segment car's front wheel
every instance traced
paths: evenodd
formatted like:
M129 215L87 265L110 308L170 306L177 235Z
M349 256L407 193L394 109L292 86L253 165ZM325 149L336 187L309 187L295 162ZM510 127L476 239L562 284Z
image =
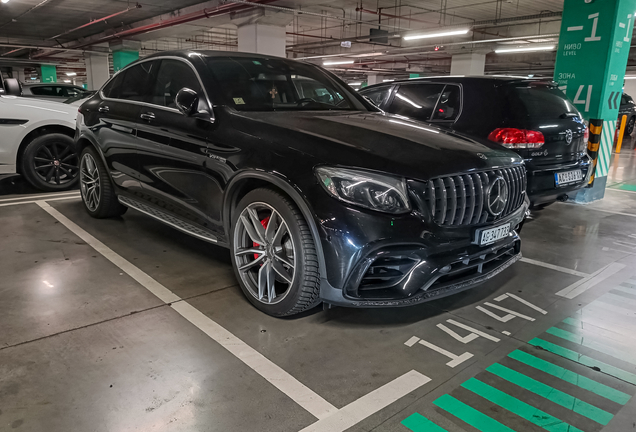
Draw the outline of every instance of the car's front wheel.
M124 214L128 208L121 204L118 200L106 168L95 148L88 146L82 150L80 158L80 190L85 210L93 217L98 218L105 218L117 216Z
M318 259L315 244L306 221L299 210L289 198L273 190L267 189L257 189L247 194L239 203L234 213L231 236L231 246L233 267L242 290L250 302L263 312L275 316L282 316L296 314L316 306L320 302L319 297L320 280Z
M22 156L21 172L30 184L41 190L48 191L64 191L77 185L79 169L78 156L72 137L59 133L51 133L38 136L27 145Z

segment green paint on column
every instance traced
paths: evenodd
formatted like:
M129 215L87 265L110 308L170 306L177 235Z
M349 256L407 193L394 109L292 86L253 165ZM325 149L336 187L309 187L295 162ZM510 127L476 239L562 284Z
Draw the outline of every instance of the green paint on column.
M57 82L57 74L55 65L40 65L40 81L43 83L52 83Z
M596 367L605 373L628 382L632 384L636 385L636 375L616 367L568 349L541 339L539 338L535 338L528 343L546 350L589 367Z
M475 428L483 432L515 432L515 431L488 416L456 399L450 395L447 394L442 396L433 402L434 404Z
M560 379L589 391L620 404L625 405L631 398L631 396L618 390L554 364L519 350L516 350L511 353L508 356L516 360Z
M582 432L582 431L526 403L495 388L474 378L472 378L462 384L463 387L515 414L551 432Z
M420 77L420 74L418 73L410 73L409 78L416 78Z
M136 60L139 59L139 51L113 51L113 63L114 71L117 72Z
M423 416L418 413L413 414L401 422L401 424L409 429L414 432L447 432L447 431Z
M500 364L496 363L486 368L486 370L516 385L545 398L555 403L593 420L598 423L603 425L607 425L614 415L605 411L566 393L556 389Z

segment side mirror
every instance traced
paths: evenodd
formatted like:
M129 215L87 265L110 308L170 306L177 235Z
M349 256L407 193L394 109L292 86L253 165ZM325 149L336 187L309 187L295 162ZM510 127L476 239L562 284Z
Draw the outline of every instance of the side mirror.
M214 116L210 109L204 101L200 99L198 93L191 89L184 87L177 94L175 98L175 104L181 113L187 116L209 121L210 122L214 122Z
M184 115L188 116L192 116L197 113L198 109L199 102L199 98L198 94L193 90L185 87L179 90L175 98L175 103L177 107Z

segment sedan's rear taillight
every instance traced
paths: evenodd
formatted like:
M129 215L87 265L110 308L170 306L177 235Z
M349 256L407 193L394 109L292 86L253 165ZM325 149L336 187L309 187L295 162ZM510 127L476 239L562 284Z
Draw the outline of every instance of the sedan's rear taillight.
M489 134L488 139L492 141L500 144L507 148L516 149L534 149L539 148L545 144L545 138L541 132L529 130L513 128L497 128Z
M589 141L589 128L587 127L585 127L583 135L584 141L586 144L587 146L587 142Z

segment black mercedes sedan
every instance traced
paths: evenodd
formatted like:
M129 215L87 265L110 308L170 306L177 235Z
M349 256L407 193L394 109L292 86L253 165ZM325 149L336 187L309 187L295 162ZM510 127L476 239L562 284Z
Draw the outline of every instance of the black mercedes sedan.
M590 159L587 154L588 129L580 113L552 80L496 76L451 77L447 76L397 81L365 88L359 93L370 98L381 110L426 122L479 139L486 139L513 150L523 157L528 171L528 194L533 207L540 208L559 199L563 200L588 184L591 171Z
M520 258L520 240L517 233L527 209L525 168L521 157L496 143L484 144L420 122L382 113L334 75L314 65L263 55L206 51L179 51L154 54L124 68L80 107L76 141L81 150L81 193L86 211L97 219L122 215L129 207L200 239L229 248L238 282L248 300L261 310L275 316L293 315L323 302L334 305L369 307L410 305L465 290L495 276Z

